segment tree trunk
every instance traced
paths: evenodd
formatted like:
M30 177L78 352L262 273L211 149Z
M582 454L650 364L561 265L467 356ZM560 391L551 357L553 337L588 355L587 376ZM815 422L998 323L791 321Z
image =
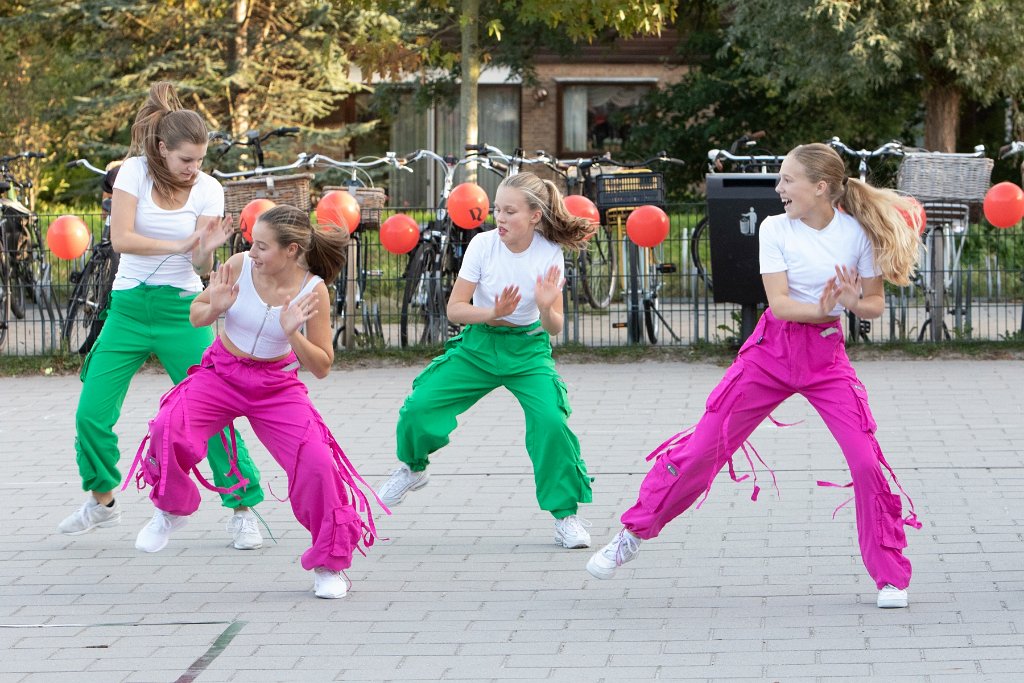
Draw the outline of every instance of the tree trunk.
M244 68L248 60L248 21L250 9L250 0L235 0L234 12L235 32L233 43L233 58L228 70L231 75L235 74ZM228 104L231 118L230 129L233 136L237 137L250 129L251 115L248 99L248 94L244 89L232 84L228 86L229 90Z
M960 109L962 94L958 87L948 84L934 84L927 90L925 103L926 107L925 118L925 148L931 151L948 152L955 152L959 133Z
M480 72L479 27L479 14L480 0L462 0L461 35L461 49L460 120L464 144L470 145L478 143L478 85ZM476 182L476 165L471 165L467 167L467 181Z

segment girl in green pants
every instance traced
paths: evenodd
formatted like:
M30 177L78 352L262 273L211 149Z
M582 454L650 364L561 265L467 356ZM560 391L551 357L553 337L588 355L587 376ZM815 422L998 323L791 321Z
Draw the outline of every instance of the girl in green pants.
M556 185L527 172L505 179L497 189L494 213L497 229L476 235L468 246L446 310L450 320L468 327L445 345L447 349L414 380L412 392L400 410L397 431L397 457L402 463L378 489L378 495L388 507L400 503L407 493L427 485L429 454L445 446L458 416L496 387L504 386L517 398L526 416L526 447L533 464L538 504L555 517L555 542L567 548L588 548L591 539L577 513L578 503L591 501L590 481L577 439L566 423L570 414L565 385L554 368L549 335L557 335L562 330L563 247L580 250L594 229L589 221L568 214Z
M112 244L121 255L105 326L82 368L83 386L76 415L76 453L83 489L92 493L84 505L57 525L60 532L71 536L120 523L121 510L111 491L120 483L118 437L113 431L132 377L149 356L155 353L175 384L181 381L214 339L211 328L195 329L188 320L191 301L203 289L200 277L212 268L214 251L231 235L231 220L222 220L224 197L220 183L200 170L207 146L207 129L201 116L182 108L170 83L154 83L132 129L132 150L120 169L114 185L111 219ZM236 549L254 549L263 544L251 506L263 501L258 472L241 440L236 437L238 461L231 462L219 435L209 441L209 457L215 481L222 491L223 505L236 510L228 525Z

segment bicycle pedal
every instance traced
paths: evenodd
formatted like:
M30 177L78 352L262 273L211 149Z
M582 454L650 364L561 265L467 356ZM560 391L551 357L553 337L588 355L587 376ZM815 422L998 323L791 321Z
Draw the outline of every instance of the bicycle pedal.
M613 329L620 329L627 328L628 324L625 322L613 322L611 326L612 326Z
M671 274L677 272L677 268L675 264L671 263L663 263L656 266L656 271L663 274Z
M382 277L385 271L377 269L379 270L372 270L364 271L364 275L372 277Z

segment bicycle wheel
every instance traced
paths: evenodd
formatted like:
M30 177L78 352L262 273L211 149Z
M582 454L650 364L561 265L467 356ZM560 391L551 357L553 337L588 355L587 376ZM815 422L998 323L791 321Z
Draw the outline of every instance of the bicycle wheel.
M101 251L96 253L82 270L68 303L61 333L68 349L83 355L88 354L99 335L104 321L101 315L107 307L112 283L116 268L109 255Z
M28 301L32 296L32 291L35 280L32 276L31 265L32 253L30 237L25 224L26 218L19 217L7 225L9 231L7 235L8 247L8 282L10 302L10 312L16 319L23 319L26 313Z
M652 345L657 344L661 330L662 317L659 308L658 292L660 287L658 268L652 250L647 250L646 280L643 284L644 296L643 300L644 324L648 340Z
M639 344L642 339L642 315L640 265L640 248L631 240L626 240L627 262L627 290L626 294L627 316L627 339L629 344Z
M944 280L945 270L945 256L944 231L942 227L937 227L932 231L930 245L929 266L930 270L928 278L929 302L927 323L930 327L930 340L937 342L942 341L944 337L945 284Z
M593 308L606 308L614 296L617 282L616 271L616 250L611 231L607 228L601 227L591 239L588 249L581 253L580 266L580 281L584 294Z
M446 302L441 286L441 261L437 244L425 241L418 246L411 259L406 275L406 282L400 316L400 343L403 348L418 345L436 345L446 340L447 322L445 311Z
M4 346L7 336L9 323L10 309L10 295L9 272L7 254L2 249L2 244L0 244L0 349Z

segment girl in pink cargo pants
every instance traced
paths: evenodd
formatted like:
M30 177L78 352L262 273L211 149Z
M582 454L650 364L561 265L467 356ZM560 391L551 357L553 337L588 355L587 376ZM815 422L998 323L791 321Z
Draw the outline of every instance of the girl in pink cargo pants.
M144 440L132 469L142 465L136 481L153 487L150 497L157 509L151 522L138 533L136 548L153 553L165 548L172 532L183 526L201 502L197 486L188 475L196 466L206 455L205 441L239 416L247 417L255 433L288 475L288 495L295 517L312 535L312 546L301 555L302 568L315 571L314 592L318 598L341 598L350 586L342 571L350 566L354 548L372 546L376 532L366 496L357 487L362 482L308 398L307 388L296 376L300 363L320 379L328 374L333 358L328 291L323 281L332 281L343 263L347 238L346 233L313 229L306 213L290 206L278 206L262 214L254 227L251 251L235 255L214 274L208 287L191 304L191 323L197 326L209 325L224 313L224 330L187 378L162 398L158 416L150 423L149 450L143 458Z
M733 454L740 448L753 468L752 456L761 459L745 440L776 406L796 392L804 396L820 414L840 446L851 470L859 543L863 562L879 590L878 607L905 607L912 566L902 553L906 543L904 525L920 527L912 508L904 520L900 495L891 491L885 472L902 491L874 436L876 428L865 389L850 364L845 351L840 316L847 309L862 318L879 318L884 307L883 280L906 286L918 258L917 234L899 211L915 216L906 199L846 176L844 162L833 149L820 143L796 147L784 159L777 188L786 213L766 219L760 227L760 268L770 305L726 374L707 399L705 412L696 426L668 440L649 456L656 461L641 485L637 502L620 517L624 528L587 562L587 570L598 579L612 578L618 566L637 557L641 541L657 537L666 524L706 497L714 477L727 465L734 481Z

